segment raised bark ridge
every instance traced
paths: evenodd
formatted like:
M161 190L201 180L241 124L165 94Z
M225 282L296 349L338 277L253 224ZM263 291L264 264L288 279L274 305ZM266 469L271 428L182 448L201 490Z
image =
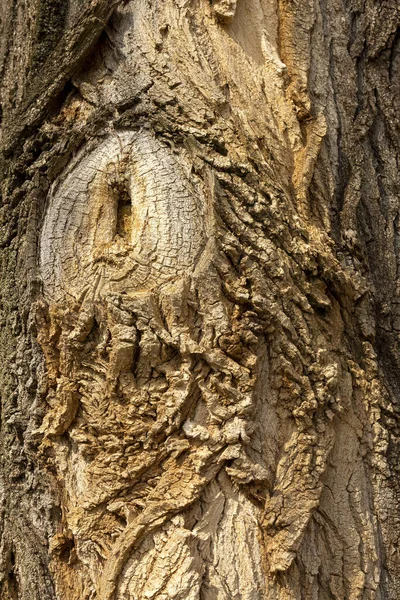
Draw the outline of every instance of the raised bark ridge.
M382 359L398 360L388 321L397 315L395 255L397 215L394 205L396 178L389 151L393 136L381 137L389 100L379 110L364 106L360 95L366 74L386 91L378 56L390 48L391 81L395 71L395 11L386 15L387 28L370 41L365 22L373 22L374 9L331 5L250 0L205 2L133 0L118 8L85 69L73 67L72 90L53 118L36 133L44 147L37 153L34 139L24 142L26 190L30 226L16 237L30 287L17 293L26 324L22 333L17 330L19 361L29 347L33 360L18 373L24 417L20 426L11 407L7 426L20 432L12 442L16 455L23 444L33 473L50 482L45 493L32 483L31 506L41 502L47 511L41 582L36 589L27 572L33 553L22 551L22 536L5 527L3 597L118 600L133 598L202 600L325 598L397 598L399 569L396 546L398 506L395 445L396 377ZM379 272L367 244L382 240L381 256L391 258L383 276L394 307L379 311ZM8 179L8 193L18 198L18 181ZM34 124L46 101L45 93L30 122ZM376 165L365 175L360 156ZM381 218L371 218L382 198ZM343 18L349 18L349 35L344 29ZM380 154L389 157L386 171ZM19 494L29 484L21 480Z

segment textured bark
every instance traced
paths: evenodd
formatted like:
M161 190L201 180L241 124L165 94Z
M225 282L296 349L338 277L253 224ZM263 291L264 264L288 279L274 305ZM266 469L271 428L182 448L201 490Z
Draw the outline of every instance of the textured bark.
M348 0L125 0L7 0L0 6L1 44L2 163L0 353L2 497L0 566L1 600L290 600L399 599L400 592L399 394L400 277L399 184L400 12L396 1Z

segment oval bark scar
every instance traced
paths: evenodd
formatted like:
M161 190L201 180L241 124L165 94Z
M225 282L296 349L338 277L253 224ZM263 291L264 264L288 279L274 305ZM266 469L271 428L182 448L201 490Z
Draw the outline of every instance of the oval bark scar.
M193 268L205 242L204 219L205 204L200 184L186 174L184 157L178 157L149 131L126 131L109 136L88 154L81 153L52 188L41 234L40 265L46 293L53 300L59 300L67 293L78 298L85 287L97 286L97 291L121 291L122 284L125 291L151 288L182 273L187 269Z

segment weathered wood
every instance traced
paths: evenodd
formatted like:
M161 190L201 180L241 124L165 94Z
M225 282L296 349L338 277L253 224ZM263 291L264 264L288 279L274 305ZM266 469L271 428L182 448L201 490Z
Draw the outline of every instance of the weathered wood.
M396 2L253 0L128 0L124 2L36 0L9 0L1 8L4 45L0 46L3 159L2 163L0 351L2 498L0 570L2 599L184 600L396 599L400 596L399 533L399 227L399 9Z

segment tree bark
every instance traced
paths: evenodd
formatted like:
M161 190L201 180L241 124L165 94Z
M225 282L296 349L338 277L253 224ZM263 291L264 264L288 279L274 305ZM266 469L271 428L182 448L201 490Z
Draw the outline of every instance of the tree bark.
M350 0L68 0L4 0L0 8L1 136L2 152L0 353L2 498L0 569L0 600L313 600L398 599L400 595L399 377L400 291L399 131L400 97L400 11L396 1Z

